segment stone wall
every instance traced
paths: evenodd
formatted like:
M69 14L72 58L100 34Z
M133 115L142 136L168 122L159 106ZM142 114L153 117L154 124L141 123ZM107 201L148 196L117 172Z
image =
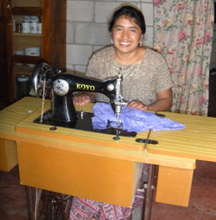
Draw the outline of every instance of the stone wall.
M66 62L68 70L73 70L81 72L85 72L87 63L89 58L93 51L105 45L110 44L110 34L107 29L107 22L109 19L115 8L122 4L129 2L130 1L118 0L67 0L67 47ZM140 8L144 12L147 28L144 41L144 45L152 46L153 42L153 5L152 0L131 0L130 3L134 4Z

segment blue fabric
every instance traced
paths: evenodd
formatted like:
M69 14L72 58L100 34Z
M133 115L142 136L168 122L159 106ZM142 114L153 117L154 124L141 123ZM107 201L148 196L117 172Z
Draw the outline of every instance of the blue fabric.
M166 130L176 130L185 128L186 127L182 124L177 122L175 122L167 118L158 116L154 113L150 112L146 112L132 108L127 107L123 107L121 112L120 119L122 123L121 125L121 129L122 129L129 132L140 132L151 129L155 131ZM93 106L93 110L94 116L92 117L92 121L93 129L99 129L99 130L108 128L110 127L117 128L118 126L116 122L116 118L113 110L110 104L104 103L97 103Z

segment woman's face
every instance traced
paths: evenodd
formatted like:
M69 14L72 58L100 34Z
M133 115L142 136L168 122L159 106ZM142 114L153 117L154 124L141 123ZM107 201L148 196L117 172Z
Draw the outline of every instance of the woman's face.
M120 16L116 21L112 29L112 37L113 43L118 52L123 53L131 53L135 51L138 47L140 41L142 37L142 32L140 27L136 24L132 18L124 16Z

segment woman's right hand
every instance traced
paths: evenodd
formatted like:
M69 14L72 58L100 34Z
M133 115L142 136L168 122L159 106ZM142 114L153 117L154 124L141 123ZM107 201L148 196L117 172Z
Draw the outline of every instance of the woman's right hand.
M92 102L93 98L93 94L85 93L82 93L74 95L73 100L73 104L75 105L82 106L91 102Z

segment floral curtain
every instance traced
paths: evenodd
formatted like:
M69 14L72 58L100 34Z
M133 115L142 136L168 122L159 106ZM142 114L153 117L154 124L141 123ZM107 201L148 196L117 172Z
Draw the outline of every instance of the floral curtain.
M208 109L208 96L209 74L209 68L212 44L214 10L213 0L153 0L154 6L154 26L155 32L154 43L154 48L160 51L167 61L172 77L174 85L173 88L173 100L172 111L174 112L187 113L201 115L207 115Z

